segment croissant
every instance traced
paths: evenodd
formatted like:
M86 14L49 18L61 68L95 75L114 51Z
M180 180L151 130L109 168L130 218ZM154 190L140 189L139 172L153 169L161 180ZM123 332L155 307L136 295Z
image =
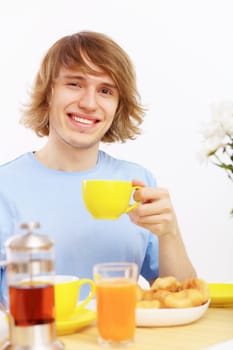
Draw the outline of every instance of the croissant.
M165 277L160 277L155 280L152 285L150 289L144 289L138 285L137 302L137 308L185 308L199 306L207 302L209 298L209 292L208 285L203 279L197 278L188 279L180 283L175 277L171 276Z

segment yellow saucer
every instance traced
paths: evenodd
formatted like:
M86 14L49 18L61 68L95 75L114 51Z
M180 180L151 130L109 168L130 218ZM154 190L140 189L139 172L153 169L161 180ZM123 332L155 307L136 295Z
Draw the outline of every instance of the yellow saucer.
M233 307L233 283L208 283L210 295L211 300L210 307Z
M89 324L96 319L96 312L92 310L86 309L85 308L80 310L80 308L76 308L76 310L70 316L70 317L65 320L61 321L56 321L56 326L57 334L60 335L64 335L74 333L78 331L80 329L84 327Z

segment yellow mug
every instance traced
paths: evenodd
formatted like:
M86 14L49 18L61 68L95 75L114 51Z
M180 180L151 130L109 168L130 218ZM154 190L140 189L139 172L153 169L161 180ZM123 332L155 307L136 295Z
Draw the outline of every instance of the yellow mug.
M95 284L93 280L84 278L80 280L77 276L61 275L56 275L54 279L55 297L55 310L56 320L60 321L68 318L76 309L83 309L85 306L92 298L95 294ZM88 284L90 288L89 293L85 299L79 302L79 293L80 289L84 284Z
M142 187L140 186L133 186L131 181L113 180L83 180L82 185L82 193L84 202L87 209L90 213L95 219L115 219L119 218L122 214L128 212L137 206L140 202L135 202L130 205L130 201L133 191Z

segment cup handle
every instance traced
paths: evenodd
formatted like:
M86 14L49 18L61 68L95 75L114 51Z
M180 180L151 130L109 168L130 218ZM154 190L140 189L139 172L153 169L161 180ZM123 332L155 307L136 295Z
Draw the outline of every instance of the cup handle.
M136 207L137 207L140 202L141 201L137 201L133 204L130 204L125 211L125 213L127 213ZM139 189L143 186L132 186L132 192L135 190Z
M94 281L93 281L90 279L81 279L79 282L79 288L81 288L81 286L85 284L89 284L90 288L90 291L88 295L82 302L77 305L79 309L80 308L84 308L89 302L93 297L95 294L95 285Z

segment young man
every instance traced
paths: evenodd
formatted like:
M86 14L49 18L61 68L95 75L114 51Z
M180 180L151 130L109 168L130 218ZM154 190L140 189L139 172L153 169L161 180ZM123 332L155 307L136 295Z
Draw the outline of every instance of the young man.
M124 142L140 133L140 125L143 120L144 110L140 102L137 90L133 66L128 56L121 47L110 38L102 34L93 32L80 32L60 39L49 49L42 62L33 87L30 101L23 118L24 125L34 130L38 136L47 137L47 142L43 148L37 151L27 153L0 167L0 189L7 203L10 222L24 222L35 221L41 223L41 232L50 236L55 241L56 257L56 273L72 274L82 277L91 277L94 263L110 261L132 261L137 263L141 274L150 282L159 276L174 275L180 280L195 276L195 271L188 257L182 240L174 210L167 190L156 187L156 182L151 172L137 164L114 158L99 149L101 142ZM128 214L124 214L117 220L94 220L85 208L82 198L81 183L83 179L111 179L126 180L144 186L135 192L135 199L142 202ZM5 238L14 232L9 232L9 224L2 228L4 235L0 241L3 245Z

